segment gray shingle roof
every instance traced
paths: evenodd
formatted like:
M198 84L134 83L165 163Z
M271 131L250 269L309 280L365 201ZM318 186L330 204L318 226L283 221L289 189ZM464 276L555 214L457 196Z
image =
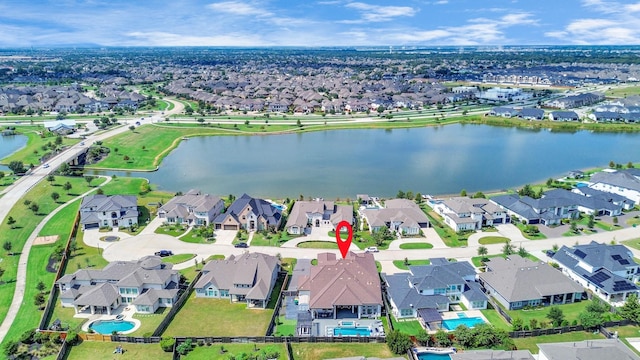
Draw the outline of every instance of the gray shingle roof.
M388 274L383 273L381 274L387 285L387 295L391 298L398 309L407 309L411 308L418 309L424 309L428 308L435 309L442 305L448 306L450 302L447 296L441 295L422 295L417 292L415 288L411 288L409 285L408 273Z
M465 350L464 352L456 353L450 355L451 360L533 360L535 359L529 350L515 350L511 351L499 350Z
M569 359L592 360L612 359L619 360L640 360L640 357L635 354L625 345L617 339L604 339L600 340L589 340L578 342L550 343L544 344L538 344L541 354L544 354L545 358L549 360L565 360Z
M102 283L90 289L81 295L74 301L74 305L83 306L109 306L115 302L115 301L121 297L116 286L110 283Z
M637 191L640 191L640 180L627 171L606 172L602 171L604 172L599 172L593 175L590 180L591 183L602 183Z

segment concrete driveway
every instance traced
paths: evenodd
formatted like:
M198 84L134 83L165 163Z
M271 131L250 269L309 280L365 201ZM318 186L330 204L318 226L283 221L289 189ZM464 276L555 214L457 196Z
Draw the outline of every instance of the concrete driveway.
M215 243L219 245L231 245L237 234L237 230L215 230Z

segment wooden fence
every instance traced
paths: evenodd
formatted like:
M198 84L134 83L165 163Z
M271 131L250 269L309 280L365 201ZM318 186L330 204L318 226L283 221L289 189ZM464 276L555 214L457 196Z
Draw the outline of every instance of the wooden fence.
M290 278L287 272L282 272L278 274L278 282L284 276L283 282L278 295L278 299L275 305L273 313L265 334L266 337L272 335L276 324L276 319L278 318L282 301L284 297L283 291L288 285Z

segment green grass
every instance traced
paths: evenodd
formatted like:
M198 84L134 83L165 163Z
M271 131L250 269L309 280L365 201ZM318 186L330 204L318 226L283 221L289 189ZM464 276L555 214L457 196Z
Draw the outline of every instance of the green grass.
M172 360L172 353L163 351L159 344L145 344L123 343L85 341L80 344L72 347L66 360L83 360L87 359L98 360L110 360L117 359L124 360L128 359L135 360ZM122 354L113 354L114 349L120 344L125 352Z
M493 254L495 255L480 256L472 257L472 262L475 267L479 267L483 266L482 261L483 257L489 259L499 257L505 258L507 257L502 254ZM526 258L532 261L537 262L541 260L531 254L527 254Z
M160 324L170 309L168 308L161 307L153 314L139 314L137 313L133 315L133 318L140 320L141 326L134 332L129 335L132 336L140 336L151 335L156 329Z
M274 309L266 309L262 310L246 308L246 303L232 303L227 299L196 298L194 293L168 327L164 335L169 336L263 336L266 330Z
M394 329L407 334L415 336L421 333L424 329L420 324L418 320L410 320L396 321L395 317L391 316L392 324Z
M550 307L544 307L531 310L508 310L507 312L511 318L519 318L523 320L524 325L528 325L531 319L536 319L538 322L543 321L551 322L546 317L549 311ZM590 301L582 301L576 303L560 305L556 305L563 313L565 319L571 324L574 320L578 320L579 313L583 312Z
M532 354L537 354L539 350L537 344L561 342L574 342L586 340L600 339L604 339L603 335L599 333L595 334L591 332L569 332L560 334L537 336L538 337L516 338L513 339L518 350L529 350Z
M296 333L297 320L289 320L284 317L286 316L279 315L278 318L278 322L275 329L274 336L294 336Z
M266 236L261 232L255 232L251 241L251 246L273 246L278 247L282 243L290 239L284 240L281 234L273 234L268 232Z
M442 222L441 216L427 207L427 205L423 205L422 208L428 217L430 222L437 233L446 245L450 247L459 247L467 245L467 235L465 234L460 235L453 231L452 229Z
M79 231L76 235L76 244L77 248L76 251L71 254L65 270L65 274L69 274L73 273L79 269L83 268L102 269L108 264L108 261L103 258L102 253L103 249L89 246L85 244L83 240L85 232Z
M260 343L252 344L223 344L217 343L210 346L197 346L185 356L181 357L181 359L192 360L228 360L233 356L237 357L244 353L248 355L264 353L269 353L277 351L279 354L278 360L287 360L285 344L264 344ZM221 354L221 346L224 347L225 352Z
M366 343L362 344L356 343L318 343L314 344L306 343L291 343L294 360L310 360L327 359L349 357L363 357L367 358L371 357L382 358L390 358L394 356L385 343Z
M307 241L299 243L297 247L302 248L306 248L325 249L338 249L338 246L336 242L324 241Z
M178 254L169 256L163 258L162 261L165 262L173 264L178 264L192 259L196 257L196 255L194 254Z
M433 248L433 245L429 243L419 242L417 243L405 243L400 245L400 249L406 250L419 249L429 249Z
M505 237L497 236L489 236L487 237L483 237L479 239L479 243L483 245L495 244L499 244L506 243L509 239Z
M526 239L533 240L537 240L544 239L548 238L541 232L540 232L534 235L530 235L524 231L526 226L520 222L519 222L512 223L516 225Z
M48 144L49 142L54 143L57 137L51 133L47 132L48 136L43 138L35 132L44 130L44 127L32 126L22 126L17 129L19 133L28 137L27 144L25 147L6 157L0 160L0 163L4 164L8 164L12 161L21 161L26 165L32 164L39 165L41 157L51 152L49 149L43 151L42 146ZM81 140L63 137L62 146L74 145Z
M184 234L185 234L186 229L184 226L180 225L161 225L161 226L157 228L154 232L157 234L162 234L171 236L176 237L178 237Z
M420 260L410 260L408 261L408 265L405 264L404 260L394 260L393 263L398 269L404 270L408 270L409 265L410 266L427 265L431 264L429 259L424 259Z
M202 267L201 263L196 266L195 265L178 271L183 275L190 281L193 280ZM225 256L223 255L213 255L208 258L204 260L207 262L213 260L221 260L225 258Z
M510 331L512 330L512 326L494 309L486 309L481 311L484 317L496 328L505 330Z
M640 86L633 86L629 87L624 87L611 89L606 91L606 96L611 97L625 97L633 95L640 95Z
M21 200L10 210L8 216L13 217L16 221L12 230L5 222L0 225L0 244L9 241L12 245L12 250L14 254L9 256L3 249L1 255L2 259L2 268L6 271L1 279L5 282L0 285L0 322L4 319L13 297L19 255L28 237L45 215L51 212L61 204L54 202L50 194L57 191L60 195L59 202L66 202L76 195L87 191L88 187L83 178L57 177L52 184L46 181L41 182L25 195L24 199L28 199L38 204L39 208L37 215L28 209ZM53 250L52 246L40 245L32 248L33 253L28 261L32 264L38 264L38 261L44 261L46 267L49 255ZM62 189L62 184L68 181L72 184L71 195ZM33 304L33 295L29 291L25 296L25 303ZM37 279L36 272L28 271L27 278ZM50 278L44 277L47 281L51 282ZM53 229L54 225L50 225L49 229ZM17 335L14 331L11 335ZM8 335L5 340L10 339Z
M297 258L282 258L281 261L281 268L286 271L291 275L293 270L294 269L297 262Z
M180 239L178 240L183 241L188 243L207 244L211 244L215 243L215 237L209 238L198 235L196 230L195 228L191 228L191 230L187 233L178 238ZM158 230L157 228L156 233Z
M640 250L640 238L635 239L623 241L622 240L622 244L626 246L631 247L635 249Z

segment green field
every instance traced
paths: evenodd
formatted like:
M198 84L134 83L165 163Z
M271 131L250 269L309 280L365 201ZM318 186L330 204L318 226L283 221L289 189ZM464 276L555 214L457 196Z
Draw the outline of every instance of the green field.
M408 260L408 266L407 263L406 265L404 260L394 260L393 263L396 268L403 270L408 270L408 267L411 266L426 265L430 265L430 260L428 259L422 259L420 260Z
M3 159L0 159L0 163L7 164L14 160L21 161L26 165L33 164L37 166L41 163L40 158L46 154L51 153L50 149L45 150L41 147L50 143L55 143L56 137L53 133L46 132L45 137L41 137L38 132L42 132L45 128L38 126L21 126L16 129L19 133L28 137L27 144L25 147L19 150ZM79 139L72 139L63 137L62 146L74 145L80 141Z
M197 256L194 254L178 254L169 256L163 258L162 261L167 263L176 264L182 263L195 258Z
M419 249L432 249L433 245L429 243L422 242L419 242L415 243L405 243L400 245L400 249L406 250Z
M483 245L495 244L499 244L506 243L509 239L505 237L497 236L486 236L488 237L483 237L479 239L479 243Z
M336 242L324 241L307 241L299 243L297 247L304 248L326 249L338 249L338 246Z
M632 86L630 87L624 87L616 88L609 90L606 91L605 95L608 97L625 97L635 95L640 95L640 86Z

